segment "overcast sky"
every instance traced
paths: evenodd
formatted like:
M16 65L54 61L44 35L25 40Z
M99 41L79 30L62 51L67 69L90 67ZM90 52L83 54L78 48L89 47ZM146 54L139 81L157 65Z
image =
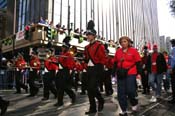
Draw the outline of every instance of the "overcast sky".
M158 4L158 12L159 28L159 33L161 37L161 35L170 36L171 38L175 38L175 16L173 17L170 12L169 3L168 5L169 1L170 0L157 0Z

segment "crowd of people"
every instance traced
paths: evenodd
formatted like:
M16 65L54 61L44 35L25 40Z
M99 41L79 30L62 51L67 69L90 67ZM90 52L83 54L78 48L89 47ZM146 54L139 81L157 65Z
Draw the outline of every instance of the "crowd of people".
M68 36L63 40L63 44L61 48L61 53L57 56L54 55L55 50L51 47L48 48L48 52L44 61L43 78L43 96L42 101L48 100L51 92L57 100L57 103L54 104L55 107L59 107L64 105L63 98L64 100L64 91L69 95L72 104L76 104L76 95L73 89L77 90L79 85L78 81L81 81L81 95L88 95L89 101L89 110L85 114L87 115L102 111L104 107L105 101L101 92L105 90L105 95L110 96L114 93L111 80L112 76L117 78L117 92L119 104L121 108L120 116L127 116L128 104L127 102L129 98L132 109L131 107L133 113L137 112L139 106L137 88L138 88L136 79L141 79L142 82L143 94L152 94L152 97L150 98L150 102L156 102L161 99L162 83L166 92L172 89L172 99L168 102L174 104L175 102L175 40L171 40L172 46L172 51L169 55L167 52L159 53L157 44L153 46L153 52L149 53L147 46L145 46L143 52L143 56L132 46L132 42L130 38L126 36L124 36L119 39L119 43L121 47L117 49L114 57L109 56L108 44L104 44L95 39L96 37L96 32L93 21L89 21L87 29L86 34L89 44L85 47L84 52L82 58L76 57L76 54L71 54L69 40L70 42L70 37ZM36 96L39 91L39 86L34 82L40 77L41 62L37 55L37 51L33 50L30 60L29 66L25 65L27 64L23 56L20 53L14 61L16 86L16 94L22 94L21 88L23 88L27 94L28 92L28 86L22 83L22 76L23 72L27 69L29 70L29 77L28 81L29 87L29 93L28 97L32 97ZM6 111L10 101L3 100L0 96L0 106L2 116ZM96 98L99 101L96 104Z

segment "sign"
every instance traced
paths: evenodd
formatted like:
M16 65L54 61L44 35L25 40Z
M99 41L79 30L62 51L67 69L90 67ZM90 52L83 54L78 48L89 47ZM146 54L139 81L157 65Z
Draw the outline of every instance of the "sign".
M21 31L17 33L16 36L16 41L18 41L24 39L24 31Z

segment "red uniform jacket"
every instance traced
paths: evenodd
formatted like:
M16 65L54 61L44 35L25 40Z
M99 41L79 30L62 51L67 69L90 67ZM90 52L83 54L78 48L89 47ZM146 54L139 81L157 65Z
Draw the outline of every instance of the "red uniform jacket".
M51 70L58 70L59 68L57 64L56 66L57 60L57 58L53 56L50 56L46 61L45 59L45 63L44 63L46 68L48 68L46 69L50 71Z
M85 47L85 53L84 51L85 57L86 60L90 60L91 58L91 61L95 64L101 64L105 65L106 61L105 49L104 45L97 41L93 42L95 43L90 44Z
M72 55L68 52L63 52L60 54L64 57L59 57L58 59L58 63L60 63L60 65L64 68L68 68L69 70L73 70L75 66L75 62Z
M26 66L26 60L25 62L24 58L18 58L16 62L15 63L16 67L21 70L25 68Z
M78 62L76 62L74 70L78 72L83 71L83 66Z
M39 70L41 66L41 63L38 57L32 57L31 61L30 62L30 66L34 69Z

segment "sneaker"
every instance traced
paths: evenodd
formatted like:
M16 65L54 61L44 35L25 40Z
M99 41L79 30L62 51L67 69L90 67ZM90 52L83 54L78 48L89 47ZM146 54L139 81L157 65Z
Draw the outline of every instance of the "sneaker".
M153 102L151 103L157 102L157 98L154 96L152 96L150 100L150 102Z
M132 106L132 110L133 112L137 112L138 110L138 105L134 105L136 106Z

